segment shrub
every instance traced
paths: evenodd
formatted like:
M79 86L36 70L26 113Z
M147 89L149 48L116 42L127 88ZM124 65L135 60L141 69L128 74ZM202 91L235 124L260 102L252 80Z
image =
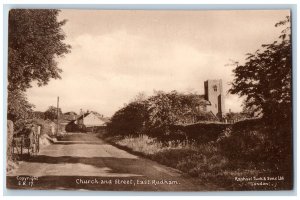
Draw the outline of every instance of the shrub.
M199 123L183 126L185 125L181 125L173 126L172 129L171 128L172 132L169 137L173 139L178 138L183 138L186 140L194 140L199 144L203 144L209 142L211 142L217 140L220 135L229 127L231 126L231 124L227 124L215 122L199 122Z
M147 113L145 103L143 102L132 102L126 106L115 113L111 119L111 121L108 125L108 131L110 134L117 135L129 135L129 134L137 136L142 132L145 126L145 122L147 117Z
M12 145L14 130L14 125L12 121L10 120L8 120L7 123L7 161L10 160L14 159L12 157Z
M217 143L219 146L221 154L228 158L237 162L241 162L250 164L255 162L257 167L260 166L278 168L282 165L286 163L287 159L291 154L286 149L290 146L288 142L288 138L282 137L285 135L291 135L291 133L281 134L274 134L276 133L288 130L291 128L282 124L282 128L276 127L279 129L274 130L270 127L261 119L255 119L253 120L247 120L239 122L235 124L231 127L225 130L221 136L218 139Z
M162 150L159 153L152 155L151 156L152 159L157 161L161 163L172 167L177 168L177 164L184 158L186 158L193 154L197 153L197 151L192 149L184 148L169 148L171 149L166 148Z
M108 125L108 130L110 134L118 135L132 135L147 134L153 137L161 137L162 140L165 137L173 134L181 140L186 139L186 135L176 134L181 131L177 131L171 130L175 124L190 124L204 119L209 120L215 120L212 115L207 112L201 111L197 107L205 105L205 100L197 94L184 94L174 91L167 93L160 91L156 91L155 94L147 99L138 99L133 101L116 112L111 119L111 121Z
M124 146L129 148L133 151L136 152L140 152L144 154L144 155L148 155L153 154L159 152L162 148L163 145L155 139L150 137L146 135L141 135L137 137L127 136L126 136L122 139L116 142L119 145Z

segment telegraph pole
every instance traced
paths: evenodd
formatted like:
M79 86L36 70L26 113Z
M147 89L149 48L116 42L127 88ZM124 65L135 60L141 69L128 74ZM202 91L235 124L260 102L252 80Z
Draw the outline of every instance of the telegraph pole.
M59 129L59 95L57 98L57 130L56 134L58 135Z

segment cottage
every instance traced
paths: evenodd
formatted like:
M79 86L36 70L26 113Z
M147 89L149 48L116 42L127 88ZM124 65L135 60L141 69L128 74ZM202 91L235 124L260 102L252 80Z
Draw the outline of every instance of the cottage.
M88 112L81 115L75 120L72 121L67 125L66 130L69 131L80 131L97 132L100 130L106 129L105 128L109 120L96 112Z

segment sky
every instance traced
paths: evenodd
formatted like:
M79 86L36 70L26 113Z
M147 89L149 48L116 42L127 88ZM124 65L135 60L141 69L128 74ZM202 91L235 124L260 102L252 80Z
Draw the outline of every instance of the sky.
M232 61L244 62L247 53L253 53L263 44L270 43L277 39L280 34L281 29L274 26L278 21L282 20L289 14L289 10L265 10L187 11L153 11L133 10L129 11L113 10L109 11L99 10L62 10L58 20L66 19L68 20L63 30L67 37L65 42L72 46L71 53L62 58L58 58L58 67L62 69L61 79L56 80L52 79L47 86L39 87L35 84L27 92L28 100L36 106L35 110L44 111L50 106L55 106L57 97L60 96L60 106L63 112L75 111L79 113L80 109L96 111L108 117L112 116L115 112L133 99L138 94L142 92L149 96L156 90L161 90L167 92L174 90L185 93L192 92L198 94L204 94L204 81L211 79L222 79L225 99L225 112L231 111L238 112L242 110L242 98L227 93L230 83L234 79Z

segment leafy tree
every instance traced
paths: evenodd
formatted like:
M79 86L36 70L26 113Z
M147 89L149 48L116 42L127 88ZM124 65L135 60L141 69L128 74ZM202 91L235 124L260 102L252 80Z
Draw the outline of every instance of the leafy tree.
M30 118L33 119L45 119L45 113L40 111L34 111L30 113Z
M134 135L142 133L145 133L156 136L167 134L170 132L170 126L177 124L187 123L191 123L196 121L199 116L203 117L197 108L205 103L198 95L192 94L185 95L174 91L167 93L160 91L156 91L154 95L146 99L144 95L139 94L132 102L125 106L114 114L108 126L110 131L111 132L116 134L125 135L131 134Z
M29 116L29 115L32 111L32 109L34 106L28 102L25 95L22 91L16 90L8 92L8 108L7 112L8 114L8 119L14 122L18 122L15 124L15 128L16 130L18 129L22 126L24 122Z
M261 112L265 120L276 120L274 121L282 120L289 121L291 117L291 80L292 64L291 49L292 51L291 42L291 38L290 17L286 17L286 19L276 24L276 27L281 26L285 27L280 36L278 41L275 41L270 44L263 44L261 49L258 50L254 53L249 53L245 64L241 65L237 63L237 67L233 70L235 77L234 81L232 83L232 88L228 91L233 94L238 94L246 97L245 103L246 109L252 110L252 112Z
M165 93L161 91L156 92L156 94L148 99L149 104L150 122L151 126L156 127L161 127L167 131L168 126L176 124L192 123L196 121L197 116L201 114L199 111L198 107L206 103L198 95L192 94L183 94L176 92L178 91L173 91L169 93Z
M32 81L37 81L39 86L46 85L49 81L51 77L55 79L60 78L61 69L58 68L56 58L63 56L70 51L70 46L64 43L65 35L61 27L66 23L66 20L60 21L57 20L59 10L45 9L46 10L30 9L14 9L9 12L9 31L8 29L9 36L8 40L9 52L8 56L9 60L8 67L8 89L11 90L19 89L24 91L31 86Z
M127 105L123 108L119 110L115 113L111 119L111 121L108 125L108 128L110 132L114 134L127 135L137 135L139 134L145 129L148 116L146 101L137 101L136 102L132 102Z
M270 168L275 166L277 171L291 172L293 170L292 128L291 120L292 114L291 91L292 77L292 55L290 17L286 17L286 19L276 24L275 27L283 26L283 30L277 41L270 44L265 44L258 50L254 53L248 54L245 64L236 63L237 67L233 70L235 78L232 84L232 88L228 91L233 94L238 94L245 97L245 103L244 112L253 116L258 114L263 118L252 122L255 123L247 125L247 121L240 125L240 130L236 129L232 130L232 135L225 139L225 148L221 151L233 155L232 151L239 152L249 161L255 162L263 160L263 163L270 163ZM233 143L237 148L232 148Z
M56 119L57 119L57 107L51 106L45 111L45 112L44 114L46 119L52 120L52 121ZM58 108L58 112L59 116L62 116L62 112L60 108Z
M43 10L35 9L13 9L9 11L8 44L8 119L15 121L23 119L31 109L32 105L27 100L25 95L26 89L30 88L33 81L37 82L38 86L46 85L50 81L51 77L55 79L60 78L60 74L62 70L57 67L57 58L61 57L70 52L70 46L64 43L65 37L62 27L66 22L65 20L61 21L58 21L59 10L47 9Z

